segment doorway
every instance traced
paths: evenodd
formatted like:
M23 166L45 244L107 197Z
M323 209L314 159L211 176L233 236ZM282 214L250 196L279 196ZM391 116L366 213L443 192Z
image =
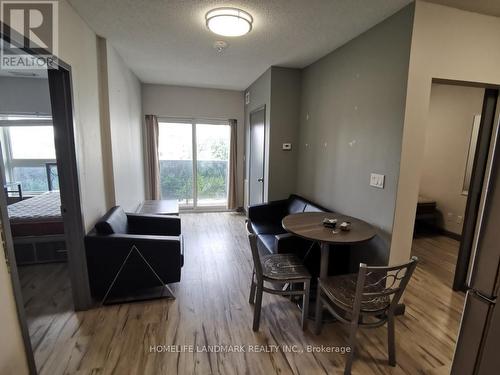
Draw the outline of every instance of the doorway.
M1 104L24 105L25 109L2 109L2 134L5 151L0 151L0 210L3 245L10 275L30 373L37 374L37 364L33 350L38 348L45 350L50 343L40 342L51 337L45 335L43 327L56 322L59 312L47 312L47 308L64 306L72 310L85 310L91 306L84 246L85 229L83 223L77 168L73 114L71 67L59 59L55 69L30 71L25 70L16 78L25 79L36 76L45 83L42 93L31 101L27 98L33 93L22 84L16 84L11 91L4 85L0 86L9 100L2 100ZM48 195L60 199L50 207L56 207L59 217L54 221L37 227L33 222L15 228L11 225L9 204L26 202L31 204L38 195L43 202ZM66 273L55 271L50 273L53 277L47 289L37 282L37 291L30 297L23 294L23 286L35 280L39 272L27 272L29 280L19 271L16 258L22 263L26 262L33 266L40 267L47 265L66 269ZM42 329L27 326L34 311ZM4 25L0 36L3 40L16 33ZM30 311L25 308L28 302L35 302L35 309ZM23 48L23 52L36 56L36 52L28 48ZM43 299L43 293L50 293L52 299ZM52 233L39 233L40 227L44 231L50 229ZM11 39L11 44L16 44L15 40L23 40L18 37ZM44 110L40 110L39 104L44 104ZM19 274L25 280L21 285ZM64 314L59 323L64 324ZM53 298L59 301L55 305Z
M456 290L464 290L471 256L484 179L491 143L498 91L481 87L444 82L434 82L432 85L422 171L415 224L415 237L413 243L413 253L435 266L435 271L447 287Z
M495 116L499 90L447 82L434 82L432 86L425 146L413 245L413 253L434 266L434 271L446 288L456 290L464 290L476 232L476 226L483 194L483 181L487 168L495 122Z
M415 229L411 254L418 257L422 283L414 283L413 286L417 292L418 301L425 310L431 321L436 322L436 337L447 337L442 346L449 345L449 354L455 348L463 316L466 297L467 275L473 262L473 251L478 233L478 222L482 216L482 211L491 161L498 128L498 90L461 82L439 81L432 82L426 129L426 137L419 190L419 197L416 210ZM448 362L444 367L449 371Z
M228 121L205 120L171 120L165 119L159 121L159 144L158 148L160 165L160 187L162 199L178 201L180 209L189 210L199 210L226 209L228 204L229 178L229 153L231 138L230 126Z
M264 179L265 167L265 113L266 109L264 106L250 113L250 144L249 153L250 157L249 164L249 205L260 204L264 202L264 189L265 183Z

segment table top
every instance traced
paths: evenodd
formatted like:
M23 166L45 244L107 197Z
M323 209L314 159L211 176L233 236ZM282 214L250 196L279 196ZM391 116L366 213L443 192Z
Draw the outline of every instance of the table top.
M315 241L332 244L352 244L366 241L372 239L376 234L376 228L373 226L359 219L352 217L335 213L321 212L304 213L292 214L285 217L282 222L283 228L289 232L303 238ZM334 233L332 228L327 228L323 226L322 222L324 218L333 219L337 219L337 226ZM350 231L341 231L339 225L344 221L351 222L351 227Z
M145 200L136 211L137 213L146 214L159 214L166 215L168 214L175 215L179 214L179 206L177 200Z

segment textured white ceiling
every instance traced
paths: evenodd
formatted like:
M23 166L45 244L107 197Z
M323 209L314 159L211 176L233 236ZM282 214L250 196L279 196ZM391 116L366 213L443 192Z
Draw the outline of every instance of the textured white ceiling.
M142 82L151 83L243 90L268 68L273 65L302 68L315 61L378 23L411 2L411 0L238 0L232 1L196 0L69 0L75 9L98 34L107 38ZM206 28L204 17L207 11L218 6L235 6L250 12L254 18L253 30L245 36L237 38L224 38L211 33ZM219 55L212 46L217 39L229 42L229 48Z

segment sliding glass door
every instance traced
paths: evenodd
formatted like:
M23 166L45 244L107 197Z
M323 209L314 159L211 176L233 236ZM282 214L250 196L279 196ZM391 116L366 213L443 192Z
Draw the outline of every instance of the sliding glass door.
M159 150L161 195L161 199L174 199L178 201L180 208L190 209L227 208L229 161L230 133L230 125L226 122L202 121L165 121L159 121Z

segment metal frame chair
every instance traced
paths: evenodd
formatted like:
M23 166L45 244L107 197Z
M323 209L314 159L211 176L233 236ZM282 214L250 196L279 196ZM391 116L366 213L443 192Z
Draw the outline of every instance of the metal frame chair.
M377 267L360 264L359 273L355 274L337 276L319 279L316 306L316 334L320 334L322 323L322 314L324 306L340 322L350 325L349 344L351 349L346 360L344 374L351 374L352 366L356 344L356 334L359 327L374 328L382 326L387 322L388 326L388 349L389 365L396 366L395 337L395 310L402 295L418 263L418 257L412 257L410 261L403 264L387 267Z
M257 237L253 231L249 220L247 220L246 225L254 266L251 283L249 303L254 305L253 331L259 331L263 292L279 295L290 296L302 295L303 299L301 323L302 329L306 329L306 322L308 314L309 302L310 284L311 276L308 271L299 258L292 254L273 254L261 256L257 246ZM275 289L264 287L264 282L284 284L290 288ZM302 290L295 290L292 286L299 283L304 285Z

